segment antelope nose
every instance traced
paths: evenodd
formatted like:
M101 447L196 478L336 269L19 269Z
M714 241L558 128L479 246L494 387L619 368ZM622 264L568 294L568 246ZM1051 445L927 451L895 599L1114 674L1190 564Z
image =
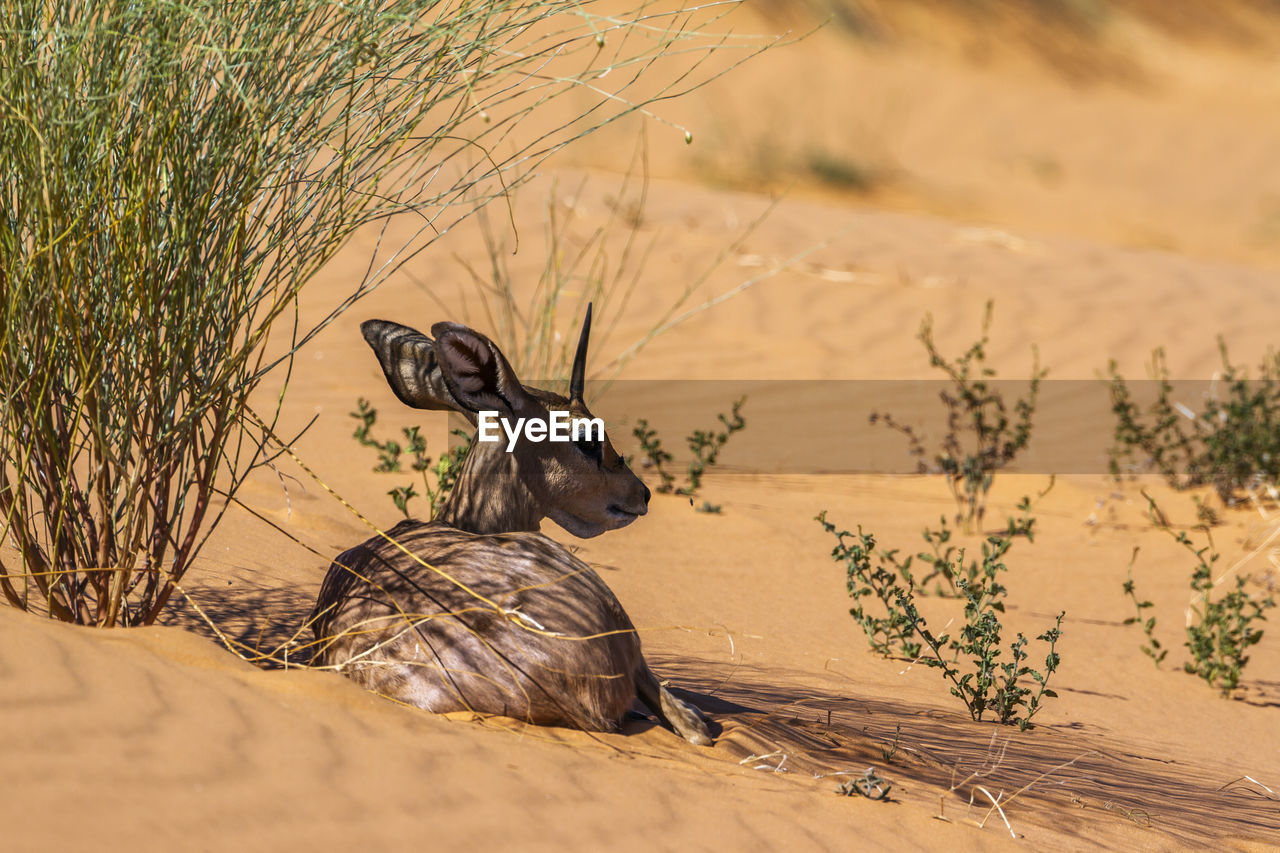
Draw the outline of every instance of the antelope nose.
M650 489L642 484L643 492L643 500L646 506L647 506L650 501L651 493Z

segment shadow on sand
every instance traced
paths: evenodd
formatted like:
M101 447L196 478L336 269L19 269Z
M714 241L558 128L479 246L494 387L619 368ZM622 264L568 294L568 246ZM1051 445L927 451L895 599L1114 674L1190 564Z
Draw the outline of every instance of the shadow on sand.
M1161 756L1159 745L1141 746L1139 738L1088 730L1084 724L1038 725L1023 733L1015 727L972 722L963 713L817 691L800 685L808 679L787 674L686 659L649 658L655 670L684 687L672 691L706 711L717 731L717 748L756 768L811 779L832 774L859 774L873 766L901 790L909 787L925 796L939 796L939 809L957 817L965 812L978 784L1000 798L1014 826L1020 822L1043 826L1094 843L1110 824L1123 821L1152 836L1152 844L1202 846L1225 839L1280 837L1280 797L1243 777L1243 770L1226 766L1205 766ZM220 643L219 633L252 659L254 649L262 657L254 662L265 668L304 664L309 660L312 634L305 626L314 602L314 591L251 586L206 587L189 591L207 618L201 617L188 601L171 609L165 623L190 629ZM976 796L969 814L980 819L991 807L984 796ZM813 784L832 791L847 775L832 775Z
M688 688L673 691L706 711L724 727L717 743L763 771L789 772L805 779L840 773L859 775L870 766L896 784L921 784L935 790L950 817L964 813L977 784L999 797L1011 821L1046 826L1085 842L1094 841L1106 823L1120 821L1151 833L1154 845L1180 844L1197 847L1228 838L1280 838L1280 797L1243 777L1240 769L1197 765L1161 756L1155 744L1147 749L1108 733L1087 731L1082 724L1036 726L1022 733L1015 727L972 722L967 715L876 699L857 698L789 686L779 673L734 669L722 663L653 659L654 668ZM971 814L979 819L991 808L985 796L976 796ZM814 782L831 790L848 775ZM994 814L987 823L1001 823Z

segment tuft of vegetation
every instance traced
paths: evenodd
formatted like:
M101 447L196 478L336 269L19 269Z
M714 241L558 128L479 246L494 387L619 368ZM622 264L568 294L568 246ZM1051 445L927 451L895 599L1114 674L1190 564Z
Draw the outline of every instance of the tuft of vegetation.
M929 357L930 365L944 371L952 387L939 393L947 414L947 432L937 450L930 453L913 427L897 422L889 413L871 413L870 423L882 422L906 436L910 454L917 459L919 473L939 472L943 474L957 506L956 521L967 532L981 524L995 472L1011 463L1030 441L1040 382L1049 371L1039 368L1038 350L1033 346L1033 365L1027 396L1016 400L1012 407L1006 404L1002 392L993 383L995 371L984 366L993 311L993 301L988 301L985 310L981 338L959 357L949 360L939 352L934 342L932 315L926 315L918 335Z
M1196 675L1209 684L1218 688L1224 697L1230 696L1239 684L1242 672L1249 659L1246 651L1262 639L1263 631L1254 624L1265 620L1265 611L1275 606L1274 597L1256 599L1246 588L1246 578L1237 577L1235 588L1217 600L1211 599L1216 586L1203 562L1193 574L1191 587L1200 596L1193 609L1198 620L1187 628L1187 646L1193 659L1183 666L1187 673Z
M412 455L411 469L421 475L423 493L416 492L415 483L391 488L388 493L398 510L406 516L410 515L408 503L414 498L425 496L428 502L428 519L434 518L451 493L470 448L470 437L464 430L454 429L451 434L460 440L458 444L434 461L426 454L427 442L420 434L420 426L404 427L402 433L406 442L403 446L395 440L379 441L370 434L377 420L377 411L366 398L358 398L356 410L348 414L359 422L352 435L360 444L377 451L378 463L372 470L381 473L401 472L401 455L406 452Z
M892 787L890 783L878 775L874 767L866 769L861 775L838 785L834 792L839 795L849 797L857 795L863 796L873 800L886 800Z
M923 539L930 546L930 552L919 552L917 558L931 567L930 571L918 581L918 588L922 594L927 592L929 582L938 579L948 584L945 588L939 583L935 584L934 595L956 597L961 595L960 582L977 583L981 575L981 562L972 558L966 563L964 557L964 550L951 543L953 533L944 516L939 518L939 526L936 530L925 526L922 532ZM1051 475L1049 484L1033 499L1026 495L1016 506L1019 515L1009 516L1003 536L1008 539L1021 536L1033 543L1035 519L1032 513L1033 506L1051 491L1057 479Z
M897 724L893 740L887 745L882 744L880 748L884 761L889 764L893 764L900 745L901 733L901 725Z
M1020 632L1004 653L1001 615L1007 590L999 579L1007 569L1004 559L1018 534L1031 538L1033 501L1028 497L1021 502L1022 518L1010 518L1006 534L989 536L982 546L982 560L971 569L964 569L964 550L931 555L933 569L953 579L965 602L963 626L957 635L934 633L916 605L917 582L911 571L911 558L898 558L898 550L878 551L875 538L859 529L856 537L828 522L825 510L815 519L838 540L831 557L846 566L848 593L855 603L850 611L866 635L874 652L920 662L938 670L951 683L950 692L964 703L973 720L980 722L989 711L1003 724L1015 724L1025 730L1046 699L1057 695L1047 684L1060 663L1056 648L1065 611L1058 616L1055 625L1036 637L1047 646L1043 671L1029 664L1028 638ZM926 530L926 541L948 541L944 520L943 534Z
M805 157L805 164L810 174L818 181L833 188L858 192L869 192L881 183L881 175L876 171L860 164L848 158L819 149L808 151Z
M1226 506L1235 502L1243 492L1265 484L1280 484L1280 353L1269 352L1259 365L1258 378L1250 381L1244 368L1231 363L1224 338L1217 339L1223 368L1199 414L1175 399L1163 349L1154 350L1149 371L1158 388L1157 397L1143 411L1113 361L1108 364L1112 411L1115 416L1114 444L1109 453L1111 474L1119 480L1124 470L1156 470L1173 488L1181 490L1210 484ZM1212 509L1202 504L1197 516L1207 524L1216 520Z
M589 182L585 178L566 194L555 181L543 202L545 257L539 275L530 288L518 282L509 265L521 244L520 236L503 228L482 210L478 217L486 255L483 269L459 259L470 278L486 323L509 352L508 358L518 375L537 385L564 392L578 334L587 304L593 305L592 354L607 352L619 320L629 316L632 297L645 274L645 267L661 236L658 232L646 234L646 208L649 190L647 136L643 135L615 192L603 201L609 212L602 223L588 231L578 227ZM608 385L620 371L656 338L684 322L773 277L791 262L764 271L716 295L706 292L710 278L766 220L774 208L770 205L732 240L668 302L646 330L600 367L592 368L587 375ZM432 291L425 282L419 283L429 295Z
M1135 610L1135 615L1124 620L1124 625L1137 624L1141 626L1147 641L1145 645L1140 646L1142 652L1150 658L1158 669L1169 651L1164 648L1154 633L1157 622L1155 615L1144 617L1144 612L1154 608L1153 602L1140 599L1137 595L1132 572L1133 566L1140 548L1135 547L1130 562L1128 574L1123 586L1124 593L1132 600Z
M1270 592L1263 598L1248 591L1246 577L1237 576L1233 588L1215 598L1215 591L1221 581L1213 579L1212 568L1221 556L1214 547L1209 527L1201 526L1206 542L1198 548L1186 531L1174 531L1153 499L1144 490L1143 495L1148 501L1149 514L1155 524L1170 535L1194 557L1195 563L1190 582L1193 597L1190 609L1192 617L1187 624L1185 645L1192 657L1184 666L1184 672L1197 676L1219 691L1223 697L1230 697L1239 685L1245 667L1249 661L1248 650L1262 639L1263 631L1257 623L1265 621L1265 612L1275 606L1274 596ZM1158 662L1165 656L1151 635L1156 620L1152 617L1142 625L1153 645L1142 650ZM1149 601L1138 604L1138 613L1153 606ZM1131 579L1124 589L1133 596Z
M362 445L376 450L380 461L373 471L386 473L397 472L401 470L400 457L403 451L402 445L392 439L381 443L369 435L377 419L377 412L366 398L359 398L357 402L357 410L348 414L360 422L352 436ZM405 429L406 437L410 430Z
M659 478L659 483L654 490L659 493L672 493L676 477L665 469L665 464L674 461L674 457L664 449L656 430L650 427L646 419L640 418L633 429L633 435L639 443L642 455L641 466L654 469Z
M958 640L947 634L936 636L931 632L912 601L904 595L900 604L933 656L921 658L922 663L940 670L952 684L949 692L964 702L973 720L981 721L985 712L992 711L1002 724L1015 724L1026 731L1045 698L1056 698L1057 694L1047 686L1060 661L1056 648L1065 611L1059 613L1054 627L1038 635L1036 639L1048 644L1043 673L1028 664L1027 639L1021 632L1009 647L1010 661L1001 662L1001 635L1003 628L996 613L1003 612L1002 597L1005 589L995 582L993 571L985 585L962 584L966 600L965 615L966 623ZM968 670L959 663L961 656L970 659ZM1034 688L1023 681L1027 676L1035 684ZM993 545L993 555L998 556L999 545Z
M745 428L746 423L740 412L747 399L743 396L732 404L730 414L721 413L717 415L721 425L720 429L694 431L685 438L693 457L687 462L685 485L676 486L676 477L666 470L665 465L674 461L673 456L663 448L656 430L651 427L646 419L638 419L632 432L641 447L641 466L654 469L660 480L654 491L661 493L672 493L693 499L701 489L703 475L717 462L719 454L733 434ZM722 507L705 501L695 509L700 512L719 513Z
M898 656L912 660L918 658L923 648L912 627L909 617L900 607L899 592L916 588L911 569L912 557L898 558L898 549L880 550L873 534L865 533L860 525L856 535L838 528L828 520L824 509L816 518L825 531L836 537L837 542L831 553L832 560L845 564L847 591L853 603L849 613L862 629L873 651L886 656Z
M572 0L467 4L426 0L286 0L252 3L85 0L7 0L0 12L0 538L16 547L20 560L0 562L0 592L14 606L70 622L106 626L154 623L250 471L271 462L279 407L259 418L248 399L273 369L286 381L293 354L339 314L437 238L526 178L546 157L594 129L700 86L774 42L716 35L713 21L733 7L641 8L622 14ZM381 228L402 212L417 225L404 244L378 243L364 274L315 326L302 325L297 303L304 285L360 230ZM562 96L577 99L569 117L545 134L527 133L526 118ZM705 65L709 54L732 43L739 60Z
M722 413L717 415L722 427L718 430L696 430L687 437L687 443L693 456L689 462L686 471L687 485L676 490L677 494L693 497L701 487L702 479L708 468L716 463L720 452L733 434L745 428L745 421L739 413L747 398L742 397L732 403L730 415L726 415Z

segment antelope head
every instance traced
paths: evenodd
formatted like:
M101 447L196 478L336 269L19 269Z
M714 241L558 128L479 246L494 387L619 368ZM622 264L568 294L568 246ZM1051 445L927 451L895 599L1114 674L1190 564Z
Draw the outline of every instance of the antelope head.
M576 537L589 538L625 526L646 513L650 493L601 431L568 441L531 441L522 433L510 441L504 432L500 441L480 441L477 434L453 492L436 520L476 534L538 529L540 519L547 516ZM498 347L485 336L465 326L448 322L435 323L431 329L432 339L408 327L382 320L369 320L361 325L363 336L376 353L390 387L401 401L415 408L458 411L475 426L481 412L492 412L509 424L538 421L550 427L552 412L566 412L569 420L593 418L582 397L592 310L588 306L572 369L569 397L523 385Z

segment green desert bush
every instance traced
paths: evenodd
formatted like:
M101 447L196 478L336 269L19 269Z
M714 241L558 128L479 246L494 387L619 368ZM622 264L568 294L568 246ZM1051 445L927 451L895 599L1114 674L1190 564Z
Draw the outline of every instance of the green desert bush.
M1009 660L1002 660L1002 626L998 614L1003 612L1004 587L996 581L996 574L1006 567L999 560L1010 543L993 537L984 548L984 581L974 586L962 581L962 590L966 600L964 625L957 640L948 634L934 635L907 593L901 593L899 604L912 628L926 644L930 654L920 659L922 663L938 669L951 684L950 692L964 703L975 721L980 721L988 710L1003 724L1016 724L1022 730L1026 729L1046 698L1056 698L1056 693L1047 686L1060 661L1056 648L1065 611L1058 615L1055 625L1036 637L1047 646L1043 672L1028 664L1027 637L1020 632L1009 646ZM968 660L967 666L961 663L962 657Z
M1140 626L1146 639L1146 643L1140 646L1141 651L1152 660L1157 669L1167 655L1168 650L1164 648L1155 634L1157 619L1155 615L1145 616L1146 612L1154 609L1154 602L1140 598L1137 594L1135 582L1131 572L1140 548L1135 547L1130 563L1129 571L1122 589L1134 605L1135 615L1124 620L1124 624L1136 624Z
M391 438L381 442L370 433L376 423L378 412L366 398L359 398L356 410L348 414L358 422L352 437L363 446L369 447L377 453L378 463L373 469L376 473L399 473L402 469L401 456L407 452L413 457L409 467L421 476L423 493L416 492L415 483L393 487L387 493L399 511L409 517L409 501L418 497L426 497L428 509L427 518L433 518L451 493L470 448L471 436L463 429L454 429L450 433L458 439L457 444L434 461L427 454L427 441L421 435L421 426L403 427L404 444Z
M646 419L638 419L633 429L633 435L640 445L642 466L651 468L659 475L659 483L654 490L660 493L671 493L692 498L696 497L702 485L702 478L710 467L717 463L719 454L733 434L745 428L746 423L740 412L747 399L743 397L733 402L729 416L722 413L717 415L722 426L717 430L695 430L685 438L692 455L686 467L685 484L677 486L675 476L666 470L665 465L675 460L664 448L656 430L651 427ZM705 501L696 508L701 512L720 513L720 506Z
M923 539L930 548L929 552L919 552L915 557L928 566L930 570L915 583L921 593L928 593L930 581L934 583L934 595L956 597L961 595L960 583L966 581L971 585L978 582L982 572L980 561L972 557L966 562L964 549L952 543L953 533L944 516L940 516L938 528L925 527L922 532ZM1009 517L1002 537L1008 539L1023 535L1029 541L1034 541L1035 519L1031 512L1034 505L1053 488L1057 478L1051 476L1049 484L1034 500L1029 496L1024 496L1017 506L1018 515ZM910 557L906 561L909 568Z
M936 450L930 453L914 428L896 421L889 413L871 413L870 420L873 424L881 421L907 438L910 453L917 461L919 473L942 472L957 506L956 521L966 532L981 524L995 472L1011 463L1030 441L1040 382L1048 372L1039 368L1038 351L1033 347L1033 365L1027 396L1014 401L1011 412L1000 388L994 384L995 370L984 366L994 303L988 300L984 315L981 338L959 357L947 360L934 344L932 316L927 314L917 337L925 347L931 366L945 372L951 386L939 393L947 414L946 434Z
M1060 661L1056 647L1065 613L1058 615L1055 625L1036 637L1046 646L1043 670L1029 664L1028 638L1020 632L1006 650L1003 646L1004 627L1000 620L1007 591L1000 579L1007 569L1004 559L1019 534L1031 538L1033 501L1028 497L1021 502L1022 518L1010 518L1006 534L989 536L982 546L982 559L966 570L963 549L945 557L929 554L934 572L940 559L949 563L944 572L953 579L964 601L963 625L955 635L935 633L917 607L918 582L911 571L912 557L900 557L898 549L881 550L873 535L859 529L856 535L834 526L822 511L816 519L837 541L830 556L845 566L848 592L854 603L849 611L864 632L873 651L910 660L938 669L950 685L950 692L964 703L973 720L980 721L989 712L1001 722L1026 729L1046 698L1057 696L1048 684Z
M1259 623L1266 620L1265 612L1276 606L1273 594L1259 595L1249 590L1247 576L1236 576L1234 585L1224 593L1218 590L1224 578L1213 579L1213 566L1220 558L1207 525L1200 527L1206 542L1199 548L1185 530L1174 530L1152 498L1144 492L1153 522L1190 553L1195 561L1190 580L1192 595L1185 644L1191 658L1182 666L1186 673L1195 675L1219 691L1223 697L1230 697L1238 687L1249 658L1248 651L1262 639L1263 631ZM1143 618L1143 612L1154 608L1153 602L1138 599L1131 574L1123 588L1134 602L1138 613L1125 624L1140 624L1149 642L1141 650L1159 664L1166 654L1154 636L1156 616Z
M899 602L899 591L915 589L915 580L910 570L912 557L900 558L898 549L880 550L873 534L867 533L859 526L856 536L828 521L825 509L815 518L837 541L831 552L832 559L845 565L848 596L854 601L849 612L866 636L872 650L878 654L914 659L919 656L923 648Z
M149 0L0 0L0 539L13 549L0 555L0 591L12 605L72 622L105 626L150 623L158 617L248 472L270 461L282 395L274 394L261 418L250 407L250 396L273 369L286 385L293 354L338 314L441 235L521 181L545 157L592 129L698 86L735 63L705 64L720 47L759 48L700 28L732 5L694 12L673 7L600 10L576 0L482 3L393 0L168 3ZM303 315L298 296L319 269L359 231L377 242L365 272L327 313ZM556 120L540 133L524 120L561 96L573 96L573 121ZM412 232L391 238L388 221L400 213Z
M1144 407L1137 401L1113 360L1108 367L1112 409L1115 416L1114 443L1110 451L1110 470L1117 479L1127 470L1155 469L1176 490L1211 484L1226 505L1236 501L1241 492L1261 484L1280 484L1280 353L1270 352L1260 361L1257 379L1249 380L1246 369L1231 362L1224 338L1217 339L1223 369L1198 413L1176 400L1163 349L1154 351L1149 371L1158 388L1156 399Z

